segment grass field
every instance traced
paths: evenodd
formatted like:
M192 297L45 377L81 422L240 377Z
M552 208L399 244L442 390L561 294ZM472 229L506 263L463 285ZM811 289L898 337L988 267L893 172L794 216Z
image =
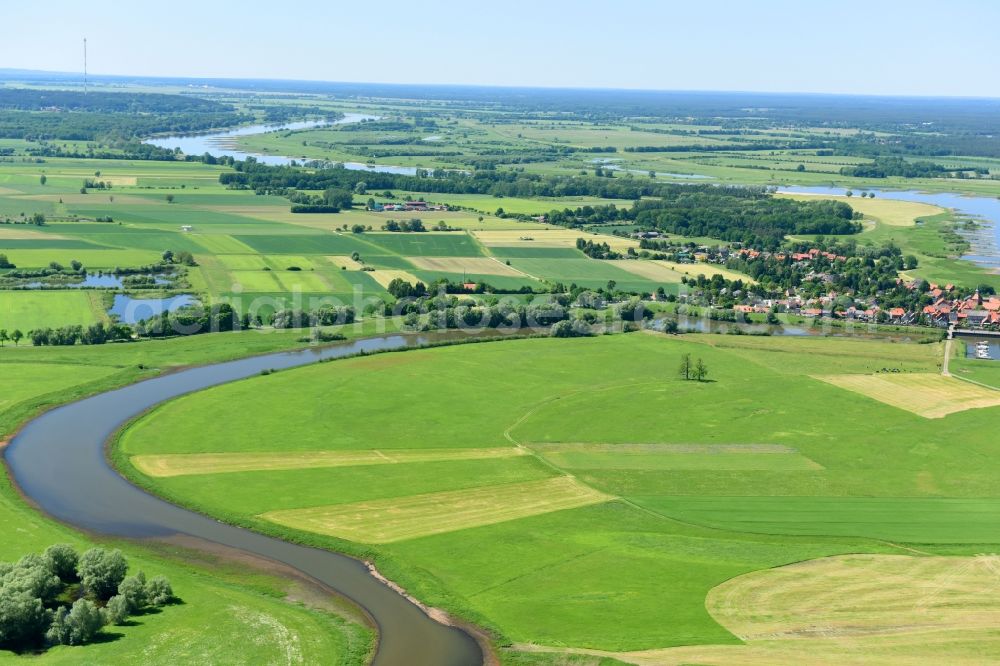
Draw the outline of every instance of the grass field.
M47 327L56 327L75 324L85 325L107 320L101 295L97 292L80 290L70 291L47 291L0 291L0 327L11 331L18 329L25 333L33 329Z
M894 344L872 340L640 334L568 341L531 340L453 347L353 359L256 378L176 399L135 423L118 442L120 464L137 455L131 477L165 495L227 520L313 544L367 554L390 576L424 601L471 618L513 643L632 654L695 645L724 654L743 636L706 604L719 584L774 567L846 553L913 554L913 550L968 556L995 548L1000 497L990 479L996 463L990 426L1000 407L969 409L935 419L932 429L924 417L811 377L818 373L866 377L882 366L933 375L940 360L940 345ZM162 465L202 461L234 467L173 476L142 476L143 460ZM711 383L675 380L676 363L683 352L706 360ZM528 455L466 458L464 452L495 450L515 444ZM298 466L309 458L351 460L349 467ZM397 463L365 464L365 450L399 458ZM392 403L392 428L384 427L385 401L372 395L406 397ZM438 459L441 451L463 452L462 458ZM274 394L295 395L295 400L271 401ZM282 461L275 457L275 441L282 441Z

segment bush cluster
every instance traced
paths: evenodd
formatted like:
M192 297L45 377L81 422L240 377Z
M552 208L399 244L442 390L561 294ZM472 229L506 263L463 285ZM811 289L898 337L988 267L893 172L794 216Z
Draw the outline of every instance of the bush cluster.
M120 551L93 547L80 555L69 544L55 544L40 554L27 554L15 563L0 563L0 649L22 650L54 645L79 645L91 642L106 624L124 624L130 615L142 613L152 606L163 606L175 600L171 585L165 577L159 576L147 581L144 573L128 576L128 562Z

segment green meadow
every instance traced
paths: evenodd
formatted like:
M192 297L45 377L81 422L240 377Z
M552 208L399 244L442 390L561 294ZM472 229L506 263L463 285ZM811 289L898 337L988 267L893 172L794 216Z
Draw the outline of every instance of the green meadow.
M132 479L171 499L232 522L288 538L373 557L381 570L426 602L452 611L495 631L499 642L622 651L693 645L738 644L738 640L705 611L705 598L716 585L745 573L839 553L907 554L936 552L968 556L997 546L1000 496L990 479L1000 470L992 451L998 407L967 410L932 420L814 378L826 374L869 374L887 366L905 373L937 373L942 352L941 344L897 344L876 340L692 335L673 337L642 333L573 340L534 339L386 354L307 367L218 387L168 402L133 424L120 438L113 457ZM318 452L491 450L516 446L524 455L369 465L253 470L253 455ZM241 471L150 477L131 467L131 456L163 460L190 454L213 454L212 460L240 461ZM553 497L519 498L518 488L564 479L583 506L562 509ZM354 513L391 516L404 538L388 541L348 521ZM685 382L677 377L677 365L684 352L703 359L710 369L709 382ZM503 505L481 504L490 491L507 498ZM521 653L503 652L505 661L523 664Z
M23 291L0 291L0 327L11 331L18 329L25 333L35 328L50 327L78 324L84 325L107 319L101 294L93 291L74 290L64 291L46 291L41 292Z

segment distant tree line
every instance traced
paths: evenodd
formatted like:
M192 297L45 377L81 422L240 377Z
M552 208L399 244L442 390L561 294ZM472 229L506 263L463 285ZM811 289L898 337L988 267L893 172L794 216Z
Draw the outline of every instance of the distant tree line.
M234 171L220 174L218 181L232 189L251 189L257 193L293 197L303 190L323 190L334 189L354 191L358 183L365 183L368 190L395 190L423 192L484 194L499 197L554 197L591 196L614 199L635 200L645 197L674 198L685 192L735 192L749 189L721 186L666 183L647 178L546 175L516 171L477 170L473 172L437 170L410 175L350 170L342 167L317 165L307 170L290 166L269 166L249 158L233 165Z
M574 228L607 223L631 223L641 228L686 236L712 237L756 247L777 248L784 242L784 236L791 234L850 234L860 232L862 228L853 209L846 203L826 200L802 201L774 197L763 188L737 188L681 186L665 192L662 198L637 201L630 207L592 206L552 211L546 216L548 222Z
M876 158L872 163L841 167L841 175L865 178L883 178L892 177L915 178L927 178L948 177L957 172L973 172L979 175L989 175L989 170L981 167L957 168L949 168L930 161L914 161L906 160L900 157L887 156Z

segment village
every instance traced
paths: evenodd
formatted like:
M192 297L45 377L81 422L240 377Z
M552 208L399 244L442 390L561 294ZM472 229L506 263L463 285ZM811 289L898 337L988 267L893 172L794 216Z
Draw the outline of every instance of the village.
M863 323L936 326L945 329L1000 330L1000 298L995 294L964 290L953 284L940 285L922 280L899 277L896 269L906 261L898 257L880 257L886 276L892 275L888 285L872 281L874 293L864 294L860 288L851 289L845 275L864 265L864 260L840 248L835 251L814 247L771 252L757 249L688 244L676 245L659 240L662 236L656 232L640 232L632 235L641 241L643 251L638 255L666 259L683 264L707 264L704 276L711 277L711 264L746 273L757 280L758 286L734 284L732 292L723 287L715 294L705 293L708 284L689 280L694 292L680 297L681 301L726 308L742 314L784 313L811 318L831 318ZM789 281L791 277L801 276L798 285L775 288L782 280Z

